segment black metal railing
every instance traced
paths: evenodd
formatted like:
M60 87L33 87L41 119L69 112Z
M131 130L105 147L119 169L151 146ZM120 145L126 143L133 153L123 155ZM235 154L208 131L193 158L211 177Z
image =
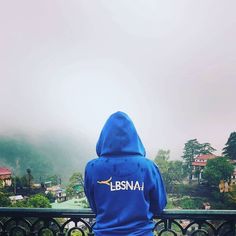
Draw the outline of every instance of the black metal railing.
M76 210L66 209L40 209L18 208L0 208L0 235L3 236L39 236L84 236L88 235L89 236L94 235L92 229L95 222L95 216L90 209L80 209ZM156 225L155 223L154 235L160 235L165 236L169 235L178 236L184 235L201 236L206 235L215 236L213 235L222 236L236 236L236 231L235 227L236 221L236 210L165 210L159 217L155 219Z

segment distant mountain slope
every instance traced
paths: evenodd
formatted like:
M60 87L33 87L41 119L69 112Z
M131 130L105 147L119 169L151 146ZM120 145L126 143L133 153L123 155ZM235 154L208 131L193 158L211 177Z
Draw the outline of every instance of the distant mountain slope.
M1 136L0 139L0 165L10 167L12 171L13 171L15 175L22 175L26 173L26 168L31 168L33 173L37 176L44 175L50 170L51 162L44 157L44 155L40 152L41 151L29 142L29 141L19 137L18 138L6 137Z
M35 137L32 139L23 135L11 136L0 136L0 166L5 166L11 168L15 175L22 175L26 174L26 169L30 168L35 179L41 179L55 174L60 176L62 179L67 180L73 172L78 171L83 172L86 162L91 158L92 152L90 149L89 144L76 139L77 138L63 134L48 134Z
M90 159L93 154L92 150L92 146L82 137L80 138L76 138L72 136L64 134L65 135L45 135L41 137L37 143L37 146L44 154L47 160L53 163L55 173L59 173L64 178L69 178L73 172L77 172L78 171L83 172L87 161Z

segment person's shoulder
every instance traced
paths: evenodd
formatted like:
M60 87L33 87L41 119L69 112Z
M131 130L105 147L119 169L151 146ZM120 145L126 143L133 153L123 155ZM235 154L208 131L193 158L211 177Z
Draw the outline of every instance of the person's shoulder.
M155 166L156 165L155 162L147 157L143 158L142 159L142 164L149 168L151 168Z
M154 163L154 161L147 157L146 157L144 158L143 159L144 163L146 163L148 165L153 165Z
M98 161L98 158L95 158L87 162L86 167L86 169L91 167L95 165L94 164Z
M148 169L152 170L156 170L159 171L159 167L158 167L157 163L153 162L155 161L148 158L145 158L145 162L148 168Z

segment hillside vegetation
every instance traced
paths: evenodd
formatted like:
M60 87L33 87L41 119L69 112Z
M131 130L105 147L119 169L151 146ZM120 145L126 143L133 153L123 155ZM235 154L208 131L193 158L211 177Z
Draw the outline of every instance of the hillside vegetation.
M25 174L27 168L30 168L35 180L38 179L55 174L60 175L63 179L67 180L71 174L76 171L83 171L86 161L91 158L91 151L89 151L88 144L83 144L79 141L70 137L66 136L62 136L46 135L33 140L22 136L11 137L9 136L0 136L0 166L8 167L13 171L15 176L21 176Z

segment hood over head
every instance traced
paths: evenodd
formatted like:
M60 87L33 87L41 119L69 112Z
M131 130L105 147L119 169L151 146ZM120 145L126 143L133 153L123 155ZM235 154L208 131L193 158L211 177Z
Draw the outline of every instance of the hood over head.
M120 112L116 112L109 117L103 128L96 146L97 156L115 156L134 155L138 155L145 156L146 154L144 147L138 135L133 123L126 113Z

